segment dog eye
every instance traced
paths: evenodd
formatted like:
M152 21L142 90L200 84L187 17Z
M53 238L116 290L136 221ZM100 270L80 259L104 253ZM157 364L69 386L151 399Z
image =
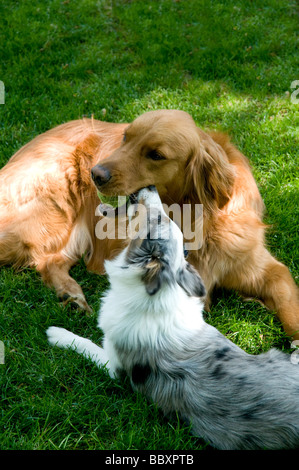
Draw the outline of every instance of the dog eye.
M158 152L159 151L153 150L149 152L148 151L147 158L157 161L160 160L165 160L165 157Z
M122 139L124 143L126 140L126 134L123 134L123 139Z

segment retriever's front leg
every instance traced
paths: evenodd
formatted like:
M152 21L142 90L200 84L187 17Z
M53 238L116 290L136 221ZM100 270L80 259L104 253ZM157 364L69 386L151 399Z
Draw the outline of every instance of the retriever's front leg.
M92 311L87 303L82 290L78 283L69 275L70 268L75 264L75 260L68 260L65 256L58 252L57 254L45 257L37 262L37 270L41 275L44 282L50 287L54 287L58 297L62 300L64 305L69 303L80 309L84 310L90 315Z

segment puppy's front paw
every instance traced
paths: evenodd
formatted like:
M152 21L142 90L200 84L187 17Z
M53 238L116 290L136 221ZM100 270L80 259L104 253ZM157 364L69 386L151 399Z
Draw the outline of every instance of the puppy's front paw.
M75 335L67 330L63 328L52 326L47 329L46 332L48 339L49 343L54 346L57 346L63 348L70 347L73 342L75 338Z

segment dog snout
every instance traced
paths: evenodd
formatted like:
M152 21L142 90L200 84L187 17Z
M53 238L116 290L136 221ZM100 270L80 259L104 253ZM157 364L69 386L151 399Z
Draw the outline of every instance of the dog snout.
M155 192L158 196L158 192L155 186L154 185L150 185L150 186L142 188L135 192L130 194L130 201L132 204L140 202L141 200L146 198L149 194L151 192Z
M157 204L161 204L161 201L157 190L155 186L151 185L141 189L136 193L135 192L135 196L138 202L147 205Z
M101 186L105 184L111 179L111 175L110 171L106 168L100 165L95 165L91 170L91 176L96 186Z

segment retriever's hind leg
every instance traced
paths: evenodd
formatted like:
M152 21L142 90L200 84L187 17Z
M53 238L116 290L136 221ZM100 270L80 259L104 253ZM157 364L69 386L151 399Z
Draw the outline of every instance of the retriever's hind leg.
M91 313L92 311L87 303L82 290L78 283L69 275L69 270L76 262L67 258L60 253L49 256L38 263L37 268L38 271L41 275L44 282L50 287L54 288L58 296L62 301L64 305L69 304L73 304L74 306Z
M237 290L246 297L252 297L260 301L269 309L275 312L280 320L287 335L299 340L299 290L294 281L287 267L278 261L265 249L259 253L256 263L246 267L247 271L242 272L242 268L239 269L238 276L230 277L230 282L226 287L233 288Z
M271 257L265 268L263 281L260 286L260 296L266 306L270 309L275 311L282 324L287 335L299 340L299 290L294 281L287 267L272 257Z

